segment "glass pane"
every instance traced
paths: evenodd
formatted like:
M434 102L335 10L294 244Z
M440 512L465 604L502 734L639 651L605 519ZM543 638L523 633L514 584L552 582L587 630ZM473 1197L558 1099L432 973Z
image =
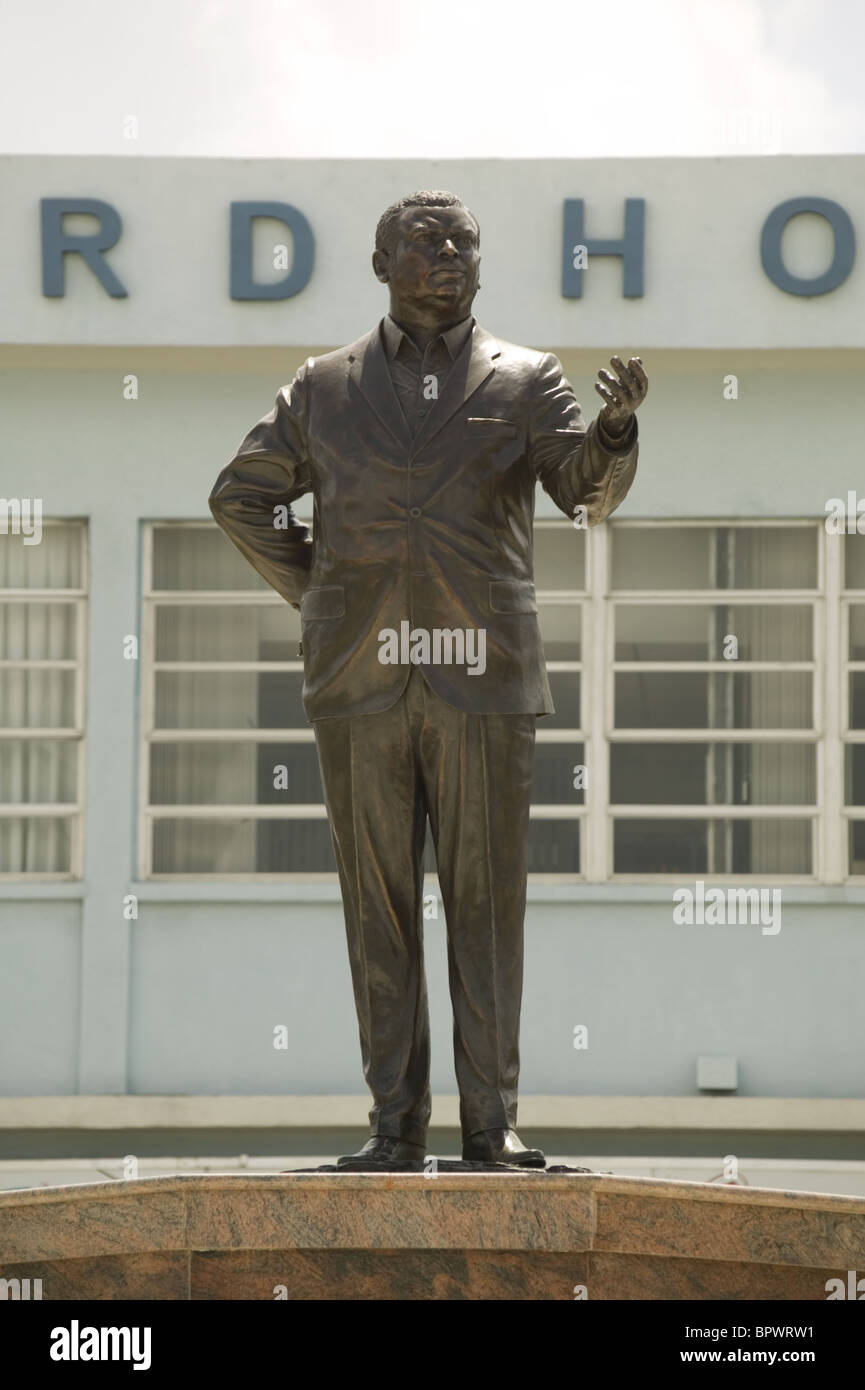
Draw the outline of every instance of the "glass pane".
M532 781L531 800L532 804L582 805L585 800L585 789L584 746L580 744L555 744L537 743L535 750ZM575 781L580 783L579 787L574 786Z
M159 874L315 873L336 873L336 867L327 820L261 822L253 820L172 819L155 821L153 827L153 872Z
M581 834L580 821L576 819L564 820L540 820L534 819L529 822L528 845L528 872L539 874L576 874L580 872L580 846Z
M583 590L585 586L586 531L575 527L566 521L563 525L555 524L536 523L534 531L534 567L536 591L547 590Z
M300 635L300 614L287 603L275 605L181 605L156 607L156 661L227 661L297 660Z
M611 527L611 586L613 590L674 589L700 589L714 587L711 558L713 534L712 528L679 526L617 527L614 523Z
M633 744L612 744L610 750L610 799L614 805L676 805L810 805L816 802L816 750L813 744L767 743L663 743Z
M818 530L816 526L804 527L752 527L718 528L718 587L745 589L811 589L817 587Z
M865 728L865 672L855 672L849 676L849 727L856 730Z
M615 675L615 719L617 728L810 728L812 724L812 677L810 672L720 672L714 673L622 672Z
M562 728L574 729L580 727L580 704L581 672L552 672L548 676L555 709L555 714L540 717L537 725L537 729Z
M25 534L4 534L0 548L0 588L78 589L82 587L82 561L83 529L80 524L43 524L39 544L25 543ZM31 536L39 533L29 528Z
M0 708L5 727L73 728L75 716L75 672L70 670L6 669L0 671Z
M865 661L865 605L856 604L850 607L849 658L852 661Z
M0 821L0 873L67 873L71 871L71 820L67 818L43 817L2 817Z
M850 821L849 826L849 848L850 864L849 871L851 875L865 875L865 821Z
M845 805L852 806L865 806L865 744L855 744L846 746L845 753Z
M811 824L808 820L771 819L746 821L671 819L614 820L614 872L640 875L807 874L812 873Z
M34 804L73 803L77 800L78 743L58 740L31 740L18 738L0 741L0 803L30 803Z
M546 604L542 602L538 604L538 613L546 661L561 660L575 661L580 659L580 648L582 612L579 605L563 604Z
M0 659L59 660L76 659L76 610L74 604L59 602L0 602Z
M732 659L747 661L806 661L813 657L813 611L811 606L767 605L714 606L706 605L637 605L617 604L615 659L622 661L716 661L730 658L729 653L738 653ZM735 637L737 645L730 643L730 637Z
M324 803L316 750L314 744L186 743L155 743L151 747L151 771L150 798L153 805L227 804L232 805Z
M710 527L676 526L629 527L612 525L612 588L616 590L736 588L747 589L815 588L817 583L817 527Z
M843 536L845 559L845 587L849 589L865 589L865 535L856 534L852 535Z
M155 527L153 533L153 574L152 587L157 590L268 590L269 586L216 525L211 528L185 527Z
M301 699L303 672L227 672L156 672L155 728L164 729L195 729L284 728L305 727L307 722Z

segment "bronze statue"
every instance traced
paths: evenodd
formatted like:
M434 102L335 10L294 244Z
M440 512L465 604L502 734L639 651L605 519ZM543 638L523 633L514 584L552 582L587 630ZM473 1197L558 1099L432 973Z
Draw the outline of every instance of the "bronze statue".
M540 635L533 578L532 524L537 480L566 515L599 524L623 501L634 478L638 455L636 412L649 386L639 358L613 358L595 385L605 405L588 427L557 357L498 340L471 317L480 266L478 223L454 194L424 191L388 207L377 226L373 271L390 293L390 314L354 344L306 362L219 475L209 501L214 518L252 565L301 614L305 709L314 729L341 886L365 1077L373 1096L370 1140L339 1164L418 1168L423 1164L430 1111L428 1011L422 947L423 844L429 818L445 914L464 1160L545 1167L544 1154L521 1145L516 1125L530 781L537 716L553 712ZM307 491L315 498L312 534L294 518L290 505Z

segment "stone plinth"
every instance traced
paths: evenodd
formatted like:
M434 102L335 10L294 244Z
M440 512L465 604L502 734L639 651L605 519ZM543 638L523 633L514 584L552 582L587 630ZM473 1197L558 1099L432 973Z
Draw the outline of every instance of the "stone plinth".
M42 1280L42 1299L291 1299L572 1299L581 1284L590 1299L826 1299L826 1280L865 1270L865 1199L697 1183L523 1171L511 1173L357 1174L191 1175L0 1192L0 1278Z

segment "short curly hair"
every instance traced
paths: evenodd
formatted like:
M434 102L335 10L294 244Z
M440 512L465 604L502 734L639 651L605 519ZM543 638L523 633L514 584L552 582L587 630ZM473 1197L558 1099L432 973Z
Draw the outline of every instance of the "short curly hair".
M375 238L375 249L390 253L393 248L395 224L404 209L412 207L463 207L477 224L477 220L458 195L442 190L421 190L401 198L387 208L378 221Z

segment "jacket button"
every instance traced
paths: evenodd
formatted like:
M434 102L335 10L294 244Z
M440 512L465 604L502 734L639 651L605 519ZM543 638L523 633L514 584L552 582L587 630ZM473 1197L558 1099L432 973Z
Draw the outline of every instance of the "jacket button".
M419 518L422 514L421 509L417 507L412 507L410 510L410 516L414 518Z

